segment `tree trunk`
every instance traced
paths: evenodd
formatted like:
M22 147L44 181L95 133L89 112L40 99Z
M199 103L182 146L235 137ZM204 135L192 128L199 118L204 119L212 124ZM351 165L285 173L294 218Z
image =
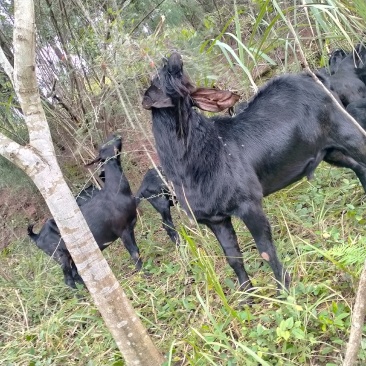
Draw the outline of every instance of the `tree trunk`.
M34 8L32 0L15 0L14 58L14 73L8 74L9 78L14 80L14 85L24 116L29 132L29 145L21 146L4 135L0 134L0 153L23 170L35 183L45 200L56 222L67 247L91 295L107 326L111 332L125 360L127 365L153 366L162 364L163 358L152 342L150 338L103 256L90 231L63 177L57 162L49 129L41 103L37 85L35 70L35 43ZM7 74L12 67L6 60L4 53L0 49L0 61Z
M351 331L347 347L344 361L343 366L355 366L361 341L362 333L363 328L366 309L366 261L365 261L363 270L361 274L359 283L354 307L352 317Z

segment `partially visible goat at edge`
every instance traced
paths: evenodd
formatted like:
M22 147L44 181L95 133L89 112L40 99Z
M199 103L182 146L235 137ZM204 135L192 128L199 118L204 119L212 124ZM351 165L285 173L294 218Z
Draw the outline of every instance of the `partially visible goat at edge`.
M134 229L136 221L136 203L131 191L129 184L121 169L120 158L122 146L121 138L113 136L99 149L99 155L91 164L99 162L104 162L105 182L104 187L95 194L86 202L79 207L100 249L104 250L107 246L118 238L121 238L124 245L133 259L136 269L140 270L142 266L139 250L135 242ZM76 288L75 282L83 284L83 280L78 273L77 269L65 244L61 237L54 219L49 219L42 228L39 234L33 233L33 225L28 226L28 234L40 249L50 256L59 263L63 270L65 283L72 288Z
M316 168L322 160L335 165L352 169L357 175L366 191L366 137L337 108L334 102L308 74L286 75L275 78L262 87L243 110L234 117L208 118L196 111L192 106L211 111L218 111L231 106L238 98L225 92L214 89L195 88L183 71L183 61L179 53L174 52L165 62L143 97L143 107L152 111L152 127L161 164L168 179L173 183L177 198L187 213L193 212L198 222L205 224L212 230L222 247L229 263L237 275L242 290L252 290L252 285L244 266L236 235L230 217L236 216L243 220L253 237L262 258L269 262L280 289L289 287L290 279L278 258L272 238L270 225L262 207L262 198L306 177L310 178Z
M366 97L366 86L361 79L359 72L356 66L358 66L360 62L356 57L355 52L346 53L344 50L336 50L331 54L329 62L331 74L329 78L330 84L330 89L336 93L344 106L347 107L348 105ZM361 59L364 56L360 55ZM363 51L359 52L363 54Z

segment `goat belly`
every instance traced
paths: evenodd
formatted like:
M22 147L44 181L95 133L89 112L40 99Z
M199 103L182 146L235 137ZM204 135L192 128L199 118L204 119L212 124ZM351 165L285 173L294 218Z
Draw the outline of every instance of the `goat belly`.
M262 174L260 178L263 189L264 196L267 196L299 180L304 177L306 177L310 180L313 176L315 170L320 163L323 159L325 155L325 150L319 152L314 156L308 157L306 160L296 159L294 161L290 161L285 164L281 165L281 170L272 171L268 174L264 176L262 170Z
M237 204L237 196L240 195L241 190L232 187L232 191L229 189L223 190L214 188L215 183L211 182L210 189L208 189L202 194L200 187L194 188L183 188L176 186L174 186L178 201L183 209L189 217L192 217L192 212L197 222L204 222L208 220L211 222L219 222L228 216L227 210L234 211Z

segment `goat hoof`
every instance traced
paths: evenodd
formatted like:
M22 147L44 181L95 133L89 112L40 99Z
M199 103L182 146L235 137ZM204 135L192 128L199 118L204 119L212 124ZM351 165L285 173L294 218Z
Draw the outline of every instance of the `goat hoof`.
M253 293L255 289L251 284L249 286L248 284L242 289L241 287L240 291L243 291L242 295L243 297L244 298L239 301L239 305L242 309L245 306L249 306L253 305L254 301L254 299L251 295L252 291Z
M289 273L286 272L285 275L284 281L285 285L285 288L288 292L290 287L291 281L291 275L290 277Z
M142 272L143 276L148 278L153 276L154 275L146 270L142 270Z
M246 307L247 306L252 306L254 303L253 298L249 296L245 296L247 297L239 301L239 308L241 309Z
M76 298L81 301L87 301L87 297L85 293L77 292L75 295Z
M291 278L289 274L289 273L286 272L283 276L283 282L277 284L277 295L281 295L283 293L288 293L289 291L290 286L291 282Z

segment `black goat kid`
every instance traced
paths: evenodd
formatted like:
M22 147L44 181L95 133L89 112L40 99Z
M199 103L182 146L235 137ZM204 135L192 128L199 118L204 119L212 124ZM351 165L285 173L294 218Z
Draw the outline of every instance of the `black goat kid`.
M145 93L142 105L152 111L153 131L161 164L168 179L172 181L179 202L187 212L193 212L198 222L206 224L213 232L219 241L230 265L236 273L242 289L250 290L252 285L243 264L243 260L231 220L232 215L242 219L251 233L263 259L269 262L280 288L282 283L288 288L290 279L278 258L272 239L270 225L262 207L262 198L287 186L305 176L311 177L318 164L323 160L336 165L353 169L366 190L366 139L357 127L338 111L332 100L310 76L305 74L280 76L267 83L249 103L247 107L234 117L208 118L192 109L194 105L206 110L218 111L236 101L214 89L210 90L196 89L183 72L182 57L177 53L173 53L160 70Z
M98 157L91 163L104 162L105 180L104 187L95 195L86 202L80 208L91 231L100 249L103 250L112 242L120 238L133 259L137 270L141 270L142 262L140 257L138 248L135 241L134 228L136 221L136 202L131 192L129 184L121 169L120 160L120 156L122 145L121 138L113 136L100 148ZM39 234L34 233L32 229L33 225L28 226L28 234L40 249L50 256L61 265L64 275L65 283L70 287L75 288L75 282L82 283L83 282L60 234L54 219L49 219L42 228Z
M138 206L142 198L144 198L154 207L156 211L160 213L163 222L163 226L171 240L176 244L179 245L179 236L176 230L171 216L170 207L174 206L175 201L175 197L172 196L171 192L164 182L159 174L164 175L162 170L159 166L159 172L153 168L147 171L142 181L141 185L136 194L136 201Z

